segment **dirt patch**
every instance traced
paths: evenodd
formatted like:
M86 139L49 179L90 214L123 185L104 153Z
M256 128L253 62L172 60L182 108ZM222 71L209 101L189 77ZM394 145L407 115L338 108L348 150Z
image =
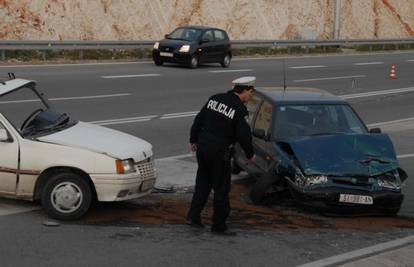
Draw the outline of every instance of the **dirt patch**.
M301 210L294 205L293 200L286 199L280 202L276 205L256 206L250 203L248 196L250 184L246 182L240 182L233 183L230 198L232 211L228 221L231 225L241 228L260 230L290 230L323 229L348 229L374 231L380 231L392 228L414 228L414 219L401 217L327 217ZM82 222L86 224L106 224L115 225L127 223L133 223L151 225L174 224L183 224L186 213L189 207L192 194L153 194L147 197L132 202L110 203L101 203L91 210L88 215ZM211 198L202 215L203 223L210 224L212 213L212 201Z

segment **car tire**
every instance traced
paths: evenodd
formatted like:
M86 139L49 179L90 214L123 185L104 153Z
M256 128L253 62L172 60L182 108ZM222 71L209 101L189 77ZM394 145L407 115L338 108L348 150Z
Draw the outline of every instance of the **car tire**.
M160 59L154 59L154 63L156 66L160 66L163 65L164 62Z
M233 158L231 162L231 173L236 175L240 173L243 169L238 165L234 158Z
M76 220L83 216L88 210L92 201L92 190L85 178L74 173L68 172L63 172L54 175L47 181L42 191L41 198L42 206L46 214L55 219L62 220Z
M197 55L193 55L191 58L188 66L190 67L188 68L195 69L198 67L199 63L199 59Z
M267 193L271 187L275 180L273 176L269 174L265 174L257 178L256 182L251 189L250 194L250 199L252 200L253 204L257 205L264 204L265 198L266 200Z
M231 58L230 54L226 54L223 58L221 62L220 63L223 68L227 68L229 67L231 62Z

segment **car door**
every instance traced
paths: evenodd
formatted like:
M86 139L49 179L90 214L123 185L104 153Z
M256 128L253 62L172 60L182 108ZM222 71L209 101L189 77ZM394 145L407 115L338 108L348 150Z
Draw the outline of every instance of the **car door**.
M200 45L198 49L199 57L199 61L202 62L210 62L214 61L214 56L215 58L214 51L215 44L213 30L208 30L203 33L203 34L201 38Z
M254 163L258 169L262 172L267 172L270 167L274 161L274 149L272 145L270 138L272 134L272 125L274 120L273 107L271 103L265 100L264 100L258 111L254 122L252 132L260 132L264 133L264 137L258 137L253 135L253 145L255 152L256 156L256 160Z
M237 143L235 148L235 152L234 159L240 167L250 173L257 173L261 171L253 164L251 164L250 160L249 162L245 154L240 145L240 144ZM246 103L246 107L248 111L248 113L247 122L252 129L254 127L253 126L256 114L263 100L259 95L256 94L252 96L252 98Z
M223 31L219 30L214 30L215 42L215 49L214 47L215 53L215 61L221 61L224 57L226 54L228 50L229 40L228 42L227 36Z
M10 132L1 121L4 118L0 115L0 171L0 194L9 195L15 195L16 190L16 186L18 167L18 155L19 147L18 143L16 139L12 137Z

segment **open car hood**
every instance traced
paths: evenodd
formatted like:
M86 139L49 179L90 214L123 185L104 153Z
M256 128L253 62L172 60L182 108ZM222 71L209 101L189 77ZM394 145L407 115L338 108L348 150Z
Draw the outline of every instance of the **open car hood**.
M289 145L298 161L302 170L305 175L321 175L344 176L361 176L366 177L375 176L398 168L398 163L392 143L387 134L338 134L334 135L311 136L282 141Z

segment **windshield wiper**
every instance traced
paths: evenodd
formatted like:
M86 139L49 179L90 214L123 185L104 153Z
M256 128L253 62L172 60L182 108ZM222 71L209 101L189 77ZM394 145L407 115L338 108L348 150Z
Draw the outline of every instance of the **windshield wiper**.
M187 39L179 38L168 38L172 40L176 40L189 41Z

